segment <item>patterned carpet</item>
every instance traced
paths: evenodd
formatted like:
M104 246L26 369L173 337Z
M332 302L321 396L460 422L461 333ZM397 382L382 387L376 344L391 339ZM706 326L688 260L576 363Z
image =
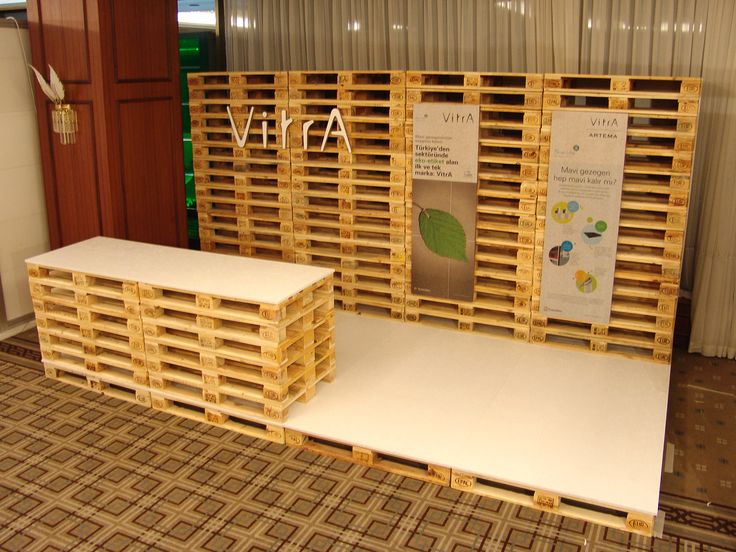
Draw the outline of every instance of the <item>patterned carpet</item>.
M37 342L33 330L0 344L0 549L23 551L48 550L172 550L295 550L542 551L736 551L736 506L733 493L719 482L734 479L734 398L726 388L735 382L736 364L687 355L679 355L674 367L667 441L675 443L674 471L663 478L662 509L668 514L663 539L648 539L436 486L261 441L92 393L45 378L40 368ZM706 425L700 441L691 424ZM713 382L720 383L718 394L708 390Z

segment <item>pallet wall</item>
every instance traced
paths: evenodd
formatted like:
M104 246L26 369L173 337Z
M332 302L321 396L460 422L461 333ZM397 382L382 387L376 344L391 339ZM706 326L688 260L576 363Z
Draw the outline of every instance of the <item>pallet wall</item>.
M335 269L336 302L345 310L498 335L601 352L620 353L666 362L670 360L690 186L700 88L700 79L533 74L423 72L310 72L193 74L189 76L198 204L203 249L325 266ZM580 324L538 315L551 117L557 109L611 110L630 114L611 322L607 325ZM461 303L411 294L412 200L412 107L419 102L473 103L480 106L479 172L475 264L475 299ZM328 138L324 152L321 147L330 111L339 107L353 149L349 152L343 139ZM235 147L225 107L230 106L241 132L251 105L257 109L245 149ZM268 119L268 145L263 148L260 122ZM283 139L281 109L291 121Z
M507 335L526 341L529 337L537 179L543 79L541 74L407 72L407 156L410 160L413 152L412 134L413 106L417 103L462 103L480 106L478 197L475 234L475 264L474 301L462 302L412 295L411 278L412 225L413 221L411 163L407 167L407 258L406 317L409 321L427 323L448 323L462 330Z
M680 277L700 95L700 79L677 78L592 76L588 75L546 74L545 78L539 197L537 205L537 235L531 341L535 343L553 343L604 352L618 352L667 363L671 360ZM539 306L544 226L547 206L545 199L552 113L557 110L593 110L627 114L629 121L626 143L621 211L610 323L606 325L571 322L539 315Z
M327 267L335 270L336 301L346 311L376 313L403 320L405 212L404 205L405 159L404 143L405 107L404 72L289 72L289 115L294 121L290 128L295 248L296 262ZM330 139L322 152L321 147L331 111L335 107L339 108L350 142L350 151L344 139ZM307 132L307 146L304 150L304 123L311 120Z
M205 251L237 254L292 262L294 258L291 167L288 149L282 148L282 135L279 117L281 110L288 108L288 77L286 72L256 73L213 73L188 75L195 182L201 249ZM227 109L231 111L238 132L242 137L253 108L249 130L244 148L238 147L234 140Z

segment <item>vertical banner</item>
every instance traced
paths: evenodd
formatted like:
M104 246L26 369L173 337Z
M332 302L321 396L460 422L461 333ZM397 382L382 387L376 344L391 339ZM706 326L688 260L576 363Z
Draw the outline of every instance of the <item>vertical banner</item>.
M413 126L412 219L412 254L411 274L413 294L465 301L473 301L474 281L475 230L477 197L479 117L479 105L427 103L414 104Z
M553 111L552 117L549 171L541 287L540 310L541 315L583 322L605 324L609 322L612 297L628 118L625 113L578 111Z

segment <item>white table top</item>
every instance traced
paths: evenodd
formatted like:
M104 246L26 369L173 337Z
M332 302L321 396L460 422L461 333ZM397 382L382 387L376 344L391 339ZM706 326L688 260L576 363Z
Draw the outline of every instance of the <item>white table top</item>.
M278 304L334 272L330 269L280 262L196 251L102 237L97 237L27 259L25 262L64 270L82 272L98 276L140 282L151 285L262 303Z
M657 514L664 440L670 366L617 357L523 343L393 321L338 313L336 321L337 343L337 378L330 384L321 384L315 397L307 403L292 405L285 426L294 430L412 460L449 467L497 481L536 490L544 490L573 499L630 512Z

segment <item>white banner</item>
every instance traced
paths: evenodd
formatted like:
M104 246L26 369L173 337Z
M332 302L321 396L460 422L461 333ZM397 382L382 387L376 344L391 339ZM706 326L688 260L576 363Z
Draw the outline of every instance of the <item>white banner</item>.
M414 104L413 124L412 239L411 262L412 293L461 301L472 301L474 297L474 264L477 199L478 147L480 110L478 105L431 103Z
M583 322L604 324L609 323L613 286L628 118L624 113L577 111L554 111L552 118L548 184L540 306L540 315Z
M432 180L446 182L462 182L476 184L478 168L478 140L480 111L478 105L441 103L420 103L413 106L413 179Z

